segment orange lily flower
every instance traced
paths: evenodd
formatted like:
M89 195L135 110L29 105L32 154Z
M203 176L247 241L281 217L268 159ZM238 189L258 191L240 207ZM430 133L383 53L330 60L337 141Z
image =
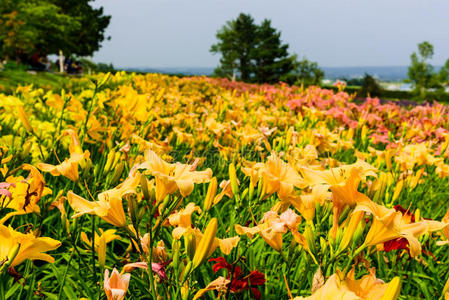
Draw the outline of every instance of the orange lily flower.
M360 202L369 200L369 198L357 190L360 181L368 176L378 176L375 172L377 169L363 161L359 160L356 163L322 171L315 170L303 167L301 168L301 172L305 179L310 185L325 184L329 185L332 193L333 209L333 221L332 234L335 238L339 224L338 225L339 216L346 205L353 206Z
M132 274L126 273L121 275L118 271L114 268L110 278L108 269L105 270L104 281L104 289L108 300L123 300L128 289L129 283Z
M225 293L226 292L228 288L227 286L231 281L221 276L211 282L204 288L199 290L195 295L193 299L194 300L201 298L203 295L209 291L211 291L215 290L219 292L219 294Z
M242 168L244 174L251 177L251 181L255 186L259 179L263 177L265 188L265 194L270 195L276 192L281 201L288 201L293 196L295 196L295 192L294 187L303 188L307 186L306 182L304 180L293 167L279 158L274 151L267 159L267 163L256 163L251 166Z
M402 213L392 208L390 209L370 201L362 202L355 208L354 212L363 211L371 213L373 216L373 222L367 235L363 246L373 246L398 238L404 238L408 241L410 249L410 254L413 258L421 253L421 245L418 239L418 237L426 233L441 230L447 227L449 223L440 222L428 220L424 220L419 222L411 223L410 224L408 216L404 217Z
M240 235L246 234L251 239L256 234L260 234L267 244L277 251L282 251L283 240L282 237L285 232L291 231L297 243L301 244L306 247L305 238L296 230L302 218L292 210L288 209L279 216L276 211L269 211L265 213L259 225L252 227L246 227L236 224L235 227L236 232Z
M355 280L354 270L350 271L345 279L343 279L343 274L337 271L337 273L330 276L324 285L316 290L310 297L296 297L295 300L331 300L335 299L354 300L374 300L383 299L384 296L388 295L388 299L394 300L398 298L400 286L398 283L398 278L393 279L389 284L375 277L374 268L370 270L370 274L363 276L360 280Z

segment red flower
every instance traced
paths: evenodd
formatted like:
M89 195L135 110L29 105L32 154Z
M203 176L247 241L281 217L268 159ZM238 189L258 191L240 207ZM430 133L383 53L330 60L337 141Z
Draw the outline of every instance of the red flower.
M384 251L389 252L393 250L398 250L402 249L407 250L408 253L410 254L409 252L408 243L407 239L403 238L397 238L392 240L391 240L384 243Z
M217 258L213 258L209 259L209 262L217 262L217 263L213 265L212 269L214 273L215 273L223 268L229 270L227 271L232 272L232 265L227 262L224 257L219 257Z
M225 258L221 257L209 259L209 262L217 262L213 265L212 269L214 273L222 269L228 270L227 280L231 278L231 273L232 277L229 287L230 291L234 293L238 293L251 288L252 293L254 294L254 298L258 300L261 299L261 294L257 287L257 286L264 285L266 281L264 274L256 270L250 272L247 276L243 276L242 269L238 266L233 265L227 262Z
M406 250L410 256L410 254L409 243L407 239L403 238L398 238L391 240L384 243L384 251L389 252L395 250ZM395 210L400 212L405 216L409 217L410 219L410 223L415 223L415 216L411 213L409 209L405 209L400 205L395 205L394 208ZM422 253L434 257L434 255L429 251L425 249L424 248Z
M395 205L394 208L396 211L400 212L404 215L409 216L410 218L411 223L414 223L415 221L415 216L411 213L409 209L406 209L400 205Z

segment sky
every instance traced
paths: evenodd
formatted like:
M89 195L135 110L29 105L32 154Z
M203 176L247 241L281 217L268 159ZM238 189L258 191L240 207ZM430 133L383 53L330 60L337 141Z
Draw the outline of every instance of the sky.
M378 66L405 66L410 64L410 54L417 49L417 44L426 40L434 45L435 55L431 62L436 65L442 65L449 56L449 1L444 0L290 0L122 0L95 0L93 6L103 6L106 14L113 16L107 31L112 40L103 42L101 49L93 55L93 60L97 62L113 63L115 67L146 67L159 68L182 67L215 67L218 63L220 57L209 52L210 46L216 42L215 33L229 20L234 19L242 12L252 14L257 24L266 18L272 20L272 26L281 31L282 42L288 43L290 52L313 61L325 67Z

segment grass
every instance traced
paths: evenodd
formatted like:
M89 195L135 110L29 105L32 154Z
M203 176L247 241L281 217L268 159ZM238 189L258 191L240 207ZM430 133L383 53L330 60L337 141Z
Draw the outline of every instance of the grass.
M54 73L44 72L35 72L22 70L18 69L19 70L6 70L0 71L0 92L6 94L11 94L15 91L18 86L32 85L36 88L41 88L47 91L59 91L62 89L66 89L73 85L74 80L78 76L63 75Z

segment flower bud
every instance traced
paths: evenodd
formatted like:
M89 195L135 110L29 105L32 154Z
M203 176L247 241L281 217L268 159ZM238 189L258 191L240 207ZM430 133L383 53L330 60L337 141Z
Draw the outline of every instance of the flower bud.
M245 188L242 193L240 198L243 200L247 195L248 193L248 188Z
M396 277L393 278L388 285L384 294L382 298L382 300L396 300L399 296L401 287L401 283L400 278L396 276Z
M107 235L103 234L99 237L98 246L98 257L99 265L103 268L104 268L106 260L106 236Z
M287 148L290 145L292 137L293 129L293 127L290 127L287 132L286 135L286 137L285 142Z
M213 200L215 197L217 189L217 181L216 177L213 177L209 183L207 193L205 198L203 207L203 211L206 212L211 208Z
M112 150L108 153L106 163L103 170L105 174L109 172L114 161L115 156L115 152L116 151Z
M416 210L414 214L415 218L415 222L419 222L421 219L420 212L419 208L417 209Z
M119 152L115 152L114 159L114 160L111 166L112 169L115 168L115 167L121 160L122 153L118 151Z
M174 239L172 243L172 255L173 255L172 259L173 268L176 270L178 270L179 266L180 246L180 241L175 239Z
M18 115L19 118L22 123L22 124L29 133L33 133L33 129L29 121L27 114L24 109L24 107L22 104L18 104L20 105L17 105Z
M424 168L420 168L413 177L411 177L409 185L410 189L414 189L417 185L424 171Z
M361 212L356 212L352 214L349 222L344 231L344 233L341 241L338 247L338 251L339 253L345 250L353 239L354 238L354 234L359 224L364 222L361 222L364 215L364 211L359 211Z
M238 182L236 172L235 164L233 163L231 163L229 167L229 176L231 183L231 188L234 195L235 196L237 197L239 194Z
M265 198L266 192L266 183L264 179L262 177L259 181L260 187L261 187L259 195L259 200L263 200L264 196Z
M218 223L216 218L212 218L209 222L205 230L197 249L196 248L195 254L192 261L193 265L193 269L194 269L207 259L207 255L214 242L215 237L217 229Z
M306 239L308 246L311 252L314 254L316 253L315 240L315 235L310 225L311 224L306 224L304 235Z
M184 241L187 257L190 259L188 260L192 260L195 254L196 250L196 238L194 234L194 233L189 232L191 233L188 233L184 234Z
M193 262L191 261L189 261L184 269L181 280L182 285L183 284L192 270L193 270Z
M128 212L133 224L139 224L139 220L138 207L137 198L134 194L130 194L127 196L128 204Z
M355 246L358 242L363 236L363 233L365 228L366 222L365 223L362 219L357 226L357 227L354 233L353 242L353 247L355 247Z
M125 163L123 161L119 163L115 169L115 170L111 178L110 183L111 185L115 185L119 180L120 179L124 169Z
M254 177L250 176L250 184L248 194L248 201L251 201L254 195L254 189L253 178Z
M392 201L395 201L399 196L401 192L403 187L404 181L402 178L401 180L399 180L396 184L393 194L392 199Z
M145 200L146 200L149 204L151 199L150 195L150 192L148 188L148 184L147 179L144 175L141 175L140 179L141 189Z

